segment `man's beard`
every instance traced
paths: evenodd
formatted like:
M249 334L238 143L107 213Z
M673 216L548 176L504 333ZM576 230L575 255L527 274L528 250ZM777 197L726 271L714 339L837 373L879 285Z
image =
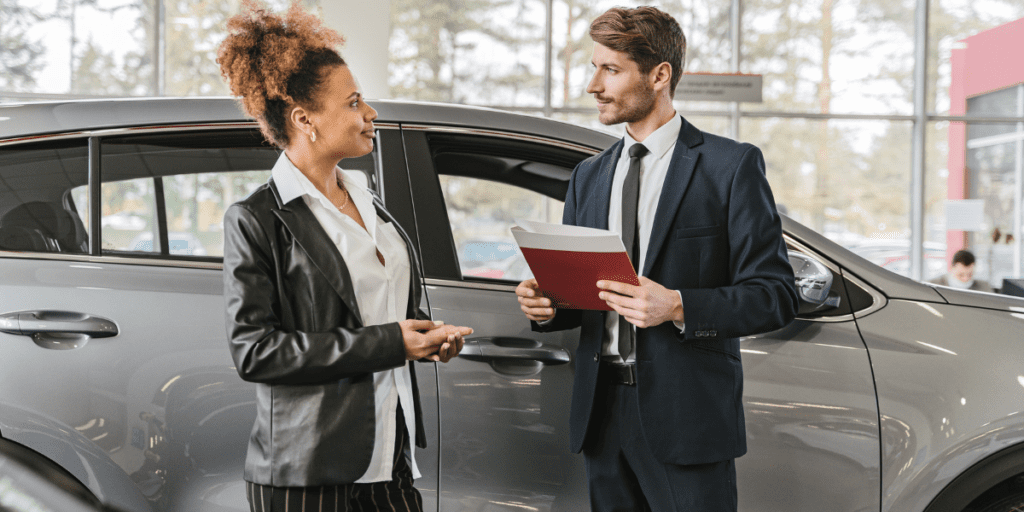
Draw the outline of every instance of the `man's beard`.
M648 116L654 108L656 95L652 87L651 88L646 82L640 81L632 91L631 98L636 101L630 104L621 104L623 108L614 117L607 121L600 121L606 125L612 125L622 123L633 123L642 120Z

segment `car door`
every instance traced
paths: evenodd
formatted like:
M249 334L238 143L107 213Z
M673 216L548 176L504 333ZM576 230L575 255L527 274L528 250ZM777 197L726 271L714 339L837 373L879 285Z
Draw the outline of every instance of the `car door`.
M741 339L744 380L744 408L749 452L736 461L740 510L773 512L818 511L822 510L852 512L877 511L880 505L880 442L878 410L869 356L852 313L870 314L885 298L852 275L843 275L840 267L812 248L787 235L788 250L808 257L823 264L832 274L831 300L838 301L838 307L815 307L802 301L798 318L782 329Z
M586 486L581 457L567 453L567 415L578 331L541 335L532 333L514 298L514 285L530 275L520 255L508 256L511 240L507 229L517 217L558 223L569 170L588 153L585 148L559 148L559 144L492 134L456 133L425 127L404 127L411 181L429 285L429 299L436 318L477 329L461 358L438 369L442 447L440 502L454 509L517 508L548 510L587 508ZM804 253L828 266L834 276L833 295L840 307L808 308L787 328L742 339L749 452L737 463L741 510L813 511L822 509L852 511L877 510L880 480L878 415L869 358L851 313L874 305L873 291L814 250L790 238L790 250ZM563 350L571 361L562 365Z
M0 192L3 202L34 196L77 222L86 235L85 250L66 252L0 252L0 314L18 314L24 334L0 333L0 424L3 436L39 452L63 466L99 496L128 510L209 511L248 510L241 473L255 414L255 386L240 379L228 352L224 323L221 262L223 251L222 219L225 208L265 183L280 152L266 144L252 124L151 130L139 134L111 132L75 147L72 157L41 144L31 158L8 149L0 161L0 173L11 190ZM343 167L365 171L376 188L390 165L404 159L386 159L379 152L342 162ZM433 364L418 367L429 434L436 431L436 403ZM432 451L418 453L426 502L435 501L437 445ZM401 142L396 127L381 127L378 147Z
M429 305L435 319L475 328L460 357L438 367L441 449L439 498L442 510L579 510L588 503L582 458L568 451L567 415L574 372L573 354L578 338L578 330L547 334L534 333L520 309L513 290L520 281L531 276L508 231L517 217L560 223L566 183L575 164L596 151L589 148L520 135L403 125L420 244L427 276Z

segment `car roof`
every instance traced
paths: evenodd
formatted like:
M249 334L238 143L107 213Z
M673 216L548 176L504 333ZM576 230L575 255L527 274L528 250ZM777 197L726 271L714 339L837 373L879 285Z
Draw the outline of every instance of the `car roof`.
M184 98L155 97L143 98L76 100L0 104L0 140L48 134L93 131L139 126L248 122L254 121L241 111L238 100L228 97L196 97ZM383 100L368 100L369 104L378 112L377 123L401 123L435 125L513 132L543 137L575 143L601 150L615 142L616 138L606 133L547 118L480 107L422 102Z

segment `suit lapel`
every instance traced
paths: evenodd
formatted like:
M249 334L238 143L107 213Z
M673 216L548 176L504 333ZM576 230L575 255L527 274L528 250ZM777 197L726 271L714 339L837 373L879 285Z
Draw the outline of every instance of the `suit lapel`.
M340 253L309 208L301 198L283 205L276 186L271 178L271 187L279 205L273 212L290 232L297 243L317 269L323 274L327 281L343 300L357 321L361 324L362 322L349 271Z
M599 169L594 192L595 197L601 200L591 202L596 207L595 216L591 227L602 229L609 229L608 222L609 209L611 201L611 193L614 174L624 143L621 138L605 156L604 160L598 163Z
M668 170L666 175L655 216L644 265L641 275L647 277L658 255L675 217L684 195L692 179L699 154L697 151L691 151L692 147L702 143L702 134L684 119Z

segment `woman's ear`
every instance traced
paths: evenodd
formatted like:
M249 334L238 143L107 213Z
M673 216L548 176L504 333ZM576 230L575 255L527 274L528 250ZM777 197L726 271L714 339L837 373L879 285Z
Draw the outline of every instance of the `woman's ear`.
M312 133L313 129L312 123L308 112L300 106L293 106L289 113L288 119L291 126L300 133L307 137Z

